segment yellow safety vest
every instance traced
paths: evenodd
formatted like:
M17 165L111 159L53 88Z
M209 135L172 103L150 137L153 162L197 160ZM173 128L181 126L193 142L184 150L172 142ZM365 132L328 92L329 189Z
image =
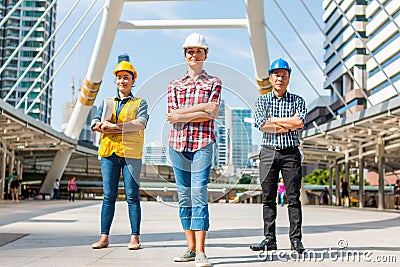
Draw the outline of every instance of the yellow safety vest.
M100 143L100 147L97 154L101 157L109 157L114 153L118 156L128 158L142 159L142 154L144 139L144 129L139 131L129 132L121 134L102 134ZM120 112L118 117L118 121L116 121L116 111L117 103L115 99L114 101L113 111L111 121L113 123L122 123L130 121L136 119L137 112L140 105L142 99L135 97L133 100L129 99Z

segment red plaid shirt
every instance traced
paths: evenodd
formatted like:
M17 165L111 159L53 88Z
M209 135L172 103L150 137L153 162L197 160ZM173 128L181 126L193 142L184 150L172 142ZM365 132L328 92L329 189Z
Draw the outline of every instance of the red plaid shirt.
M181 108L195 105L200 103L215 102L220 102L221 81L219 78L209 75L203 69L203 72L195 82L187 73L181 78L171 81L168 87L168 112ZM213 119L208 121L200 122L179 122L173 124L170 132L169 141L171 147L175 150L181 152L192 152L202 148L212 142L215 142L214 127L214 123Z

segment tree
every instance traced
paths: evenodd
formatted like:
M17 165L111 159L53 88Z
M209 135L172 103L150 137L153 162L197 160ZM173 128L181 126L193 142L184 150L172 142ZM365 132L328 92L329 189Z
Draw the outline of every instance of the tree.
M312 172L312 173L307 175L303 177L303 182L305 183L317 185L325 185L329 184L329 171L327 170L317 169Z
M307 175L303 177L303 182L305 183L317 185L328 185L329 183L329 170L317 169L312 172L312 173ZM359 172L355 171L354 172L350 172L350 185L357 185L359 184L358 177L358 173ZM343 169L340 174L340 179L345 178L345 172ZM336 172L334 171L332 176L333 178L333 184L335 184L335 182ZM369 183L365 180L364 184L369 186Z
M249 175L243 175L238 182L238 184L250 184L252 180L252 177Z

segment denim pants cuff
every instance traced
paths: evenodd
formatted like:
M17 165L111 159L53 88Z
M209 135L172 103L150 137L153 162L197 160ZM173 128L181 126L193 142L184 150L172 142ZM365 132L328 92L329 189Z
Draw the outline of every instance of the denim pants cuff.
M189 217L182 217L181 218L180 217L181 223L183 230L191 230L191 218Z
M193 230L208 231L209 225L209 218L193 218L192 216L191 225L190 227L192 231Z

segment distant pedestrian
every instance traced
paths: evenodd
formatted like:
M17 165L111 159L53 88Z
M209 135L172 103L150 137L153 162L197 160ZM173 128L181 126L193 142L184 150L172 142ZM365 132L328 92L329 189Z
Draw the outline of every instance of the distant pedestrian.
M367 201L366 200L365 207L369 207L376 208L376 203L375 196L371 195Z
M12 202L19 202L19 188L22 180L18 174L16 169L15 168L12 170L12 174L6 179L10 182L11 196Z
M53 183L53 199L59 199L59 188L60 186L59 179L55 179L57 180Z
M324 187L324 188L321 193L320 198L321 196L320 203L320 204L324 205L328 205L329 203L329 191L327 187Z
M394 187L394 193L393 191L394 197L394 209L399 210L400 200L400 180L398 179L397 179L395 184Z
M345 207L350 207L350 195L351 191L350 186L346 179L347 178L342 178L341 181L340 186L342 202L342 206Z
M72 177L68 183L69 200L70 201L74 202L75 198L75 194L77 191L76 177L74 177L76 176Z
M283 208L284 204L285 192L286 192L283 178L280 178L280 181L278 185L278 191L279 203Z

